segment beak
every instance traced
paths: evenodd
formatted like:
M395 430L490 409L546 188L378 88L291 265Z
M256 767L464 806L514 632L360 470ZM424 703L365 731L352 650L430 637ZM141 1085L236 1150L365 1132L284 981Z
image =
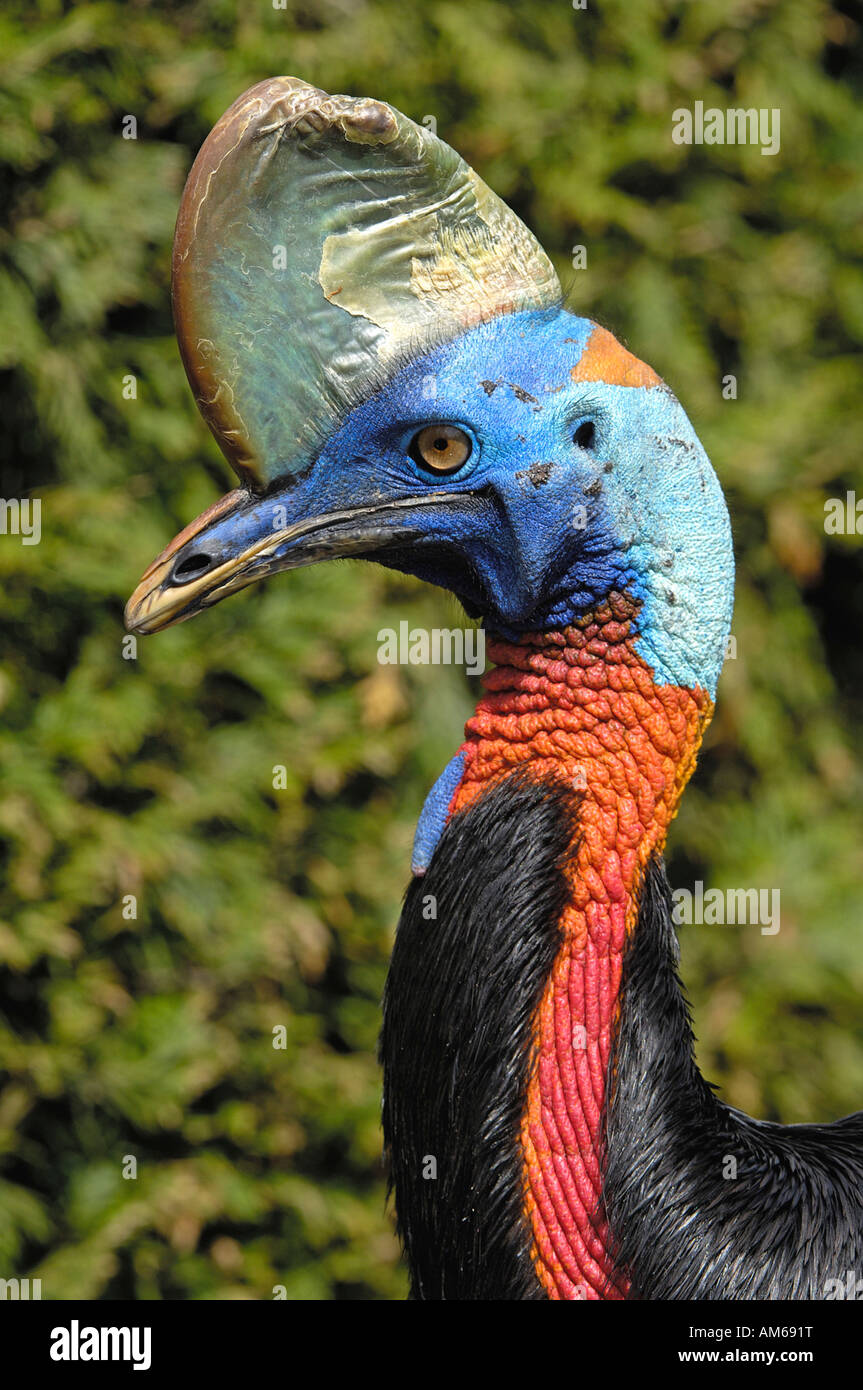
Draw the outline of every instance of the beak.
M182 531L150 565L129 600L124 614L128 632L147 635L188 619L236 591L278 571L301 567L324 559L367 555L423 538L424 530L420 517L413 525L411 514L429 506L446 507L465 502L462 494L434 492L329 512L288 523L285 516L294 508L286 492L265 499L240 488L224 496Z

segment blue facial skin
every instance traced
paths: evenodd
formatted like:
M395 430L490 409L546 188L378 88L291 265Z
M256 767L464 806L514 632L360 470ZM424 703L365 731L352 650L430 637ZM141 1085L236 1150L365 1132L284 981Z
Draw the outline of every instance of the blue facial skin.
M288 521L435 492L459 494L459 506L409 507L398 516L411 542L373 557L453 591L488 628L505 636L560 629L618 589L638 600L636 647L658 681L715 692L730 625L733 594L733 556L728 516L719 483L682 407L666 386L637 387L571 380L594 325L563 310L503 315L404 365L378 392L350 411L309 468L293 485L261 502L261 514L282 503ZM420 468L407 452L416 433L431 422L458 425L472 440L471 456L457 473L442 476ZM228 547L246 544L254 530L256 511L214 527Z

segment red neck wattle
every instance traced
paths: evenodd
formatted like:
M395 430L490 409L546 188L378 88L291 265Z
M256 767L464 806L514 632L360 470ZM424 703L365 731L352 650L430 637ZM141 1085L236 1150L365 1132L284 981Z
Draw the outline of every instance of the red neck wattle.
M612 593L604 606L564 631L529 635L515 643L489 642L489 655L496 664L483 680L487 692L466 728L464 775L450 809L466 808L495 779L526 764L530 775L565 782L579 793L574 821L569 900L561 918L562 944L534 1021L534 1050L521 1129L525 1209L532 1227L534 1267L548 1297L558 1299L621 1299L627 1294L627 1273L614 1267L607 1226L602 1216L603 1122L608 1064L618 1012L623 949L637 919L639 883L648 858L661 848L713 708L705 692L658 684L636 649L631 627L637 609L627 596Z

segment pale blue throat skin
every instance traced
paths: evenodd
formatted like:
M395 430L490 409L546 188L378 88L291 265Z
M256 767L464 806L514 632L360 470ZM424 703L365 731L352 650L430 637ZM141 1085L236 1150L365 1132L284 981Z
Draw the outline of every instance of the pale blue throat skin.
M713 700L729 633L733 598L734 566L729 518L718 480L686 414L666 385L628 386L571 379L594 327L590 321L558 308L499 316L410 360L364 400L347 410L342 422L299 473L285 472L269 491L207 529L207 549L223 561L244 550L256 537L297 520L401 500L397 528L388 520L386 549L366 548L370 557L453 591L469 613L503 636L562 628L617 589L638 600L636 648L659 683L704 689ZM408 453L412 437L430 421L457 424L471 439L471 455L458 473L431 476ZM288 540L273 555L287 569L295 541Z

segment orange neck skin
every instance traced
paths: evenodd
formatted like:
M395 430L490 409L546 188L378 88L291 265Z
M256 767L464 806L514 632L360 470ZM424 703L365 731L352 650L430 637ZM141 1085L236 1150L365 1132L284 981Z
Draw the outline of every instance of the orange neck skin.
M627 1275L614 1267L601 1202L606 1077L618 1010L623 949L637 919L639 883L648 858L662 847L714 706L706 692L657 684L637 651L631 630L637 607L629 597L613 592L603 606L564 631L530 635L512 644L494 640L488 646L495 668L484 677L486 693L466 727L465 773L451 804L452 812L467 807L494 779L528 763L531 775L565 782L581 794L573 829L573 853L568 871L570 898L560 921L563 941L534 1022L534 1048L520 1138L524 1159L524 1204L532 1229L534 1267L549 1299L624 1299Z

